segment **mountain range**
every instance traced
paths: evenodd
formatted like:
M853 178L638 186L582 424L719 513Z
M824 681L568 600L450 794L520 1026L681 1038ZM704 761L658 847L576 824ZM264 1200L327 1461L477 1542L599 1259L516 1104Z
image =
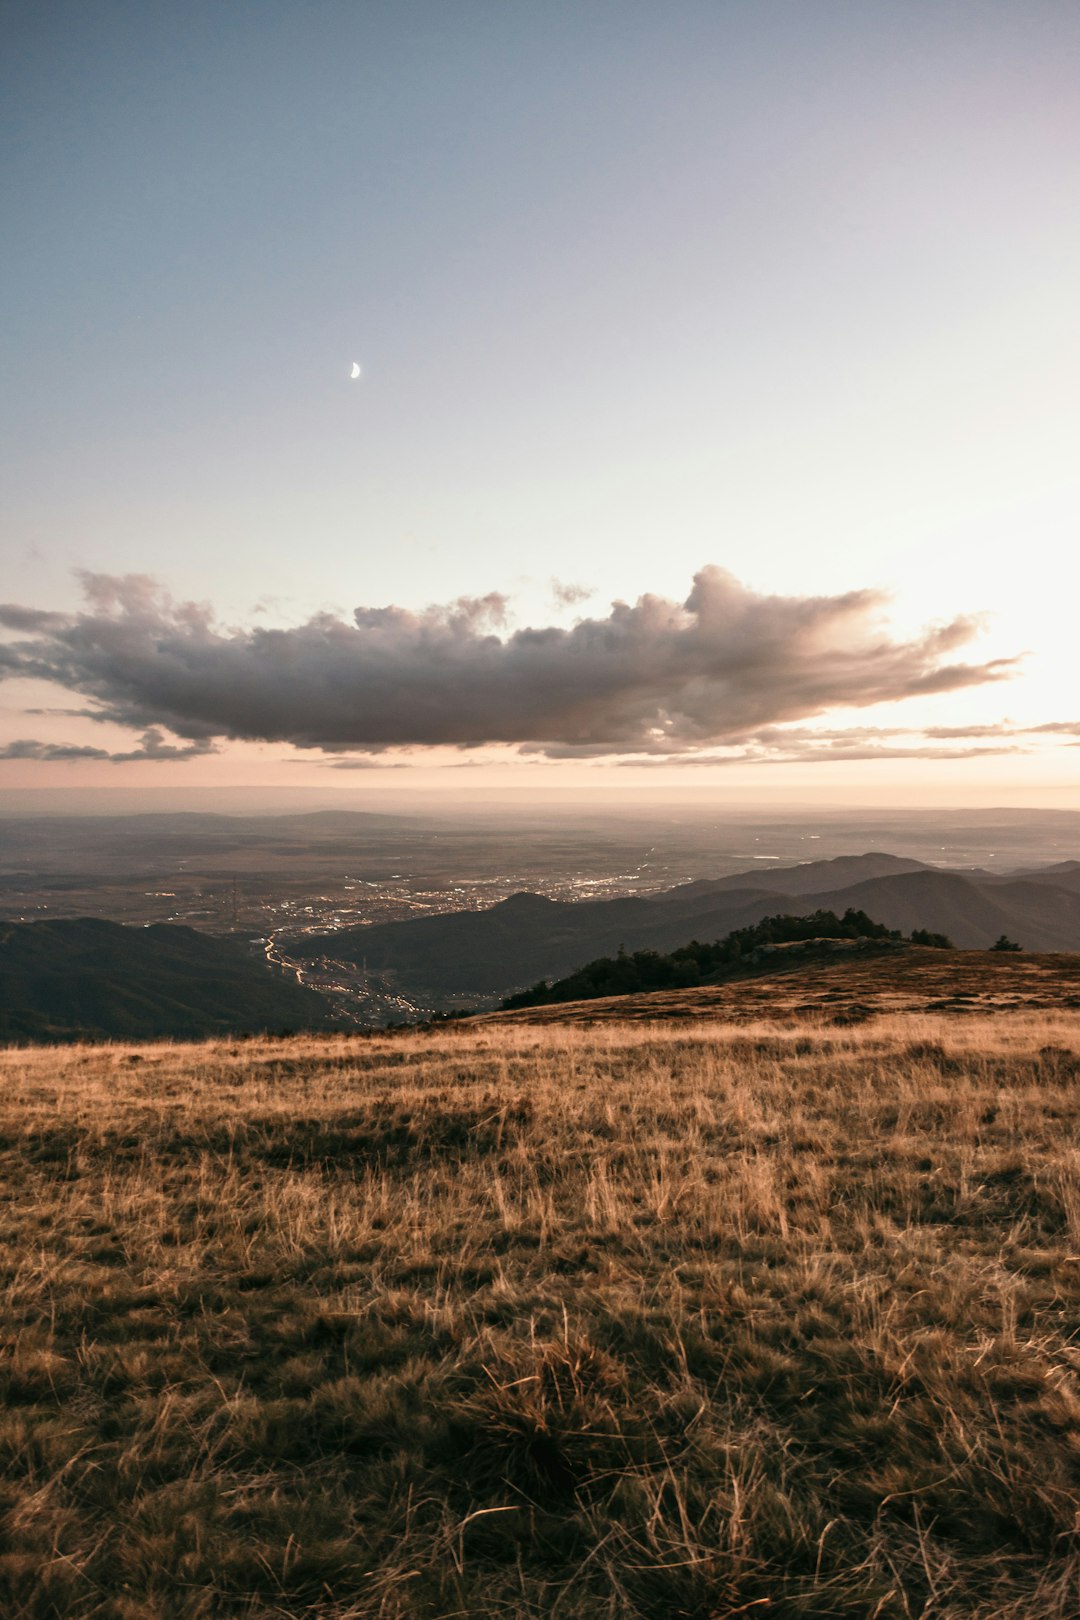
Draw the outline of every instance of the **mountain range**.
M544 978L562 977L589 959L625 948L669 951L693 939L713 940L772 914L855 908L906 934L916 927L946 934L961 948L986 949L1003 933L1034 951L1080 951L1080 861L1071 860L1038 870L999 874L980 870L944 870L913 859L874 852L788 867L773 866L690 883L651 896L566 902L523 891L485 910L452 912L329 933L292 936L287 948L293 956L367 963L368 971L384 976L405 994L439 1006L455 995L505 995Z
M330 933L293 935L285 944L291 958L359 963L418 1006L444 1010L460 998L496 1000L543 980L563 977L592 959L625 949L671 951L694 940L713 941L771 915L854 909L906 934L917 928L945 934L961 949L984 950L1004 933L1032 952L1080 952L1080 860L1015 873L939 869L910 858L873 852L787 867L772 866L684 884L646 897L564 902L523 891L487 909L452 912ZM327 999L268 966L262 955L239 942L171 924L131 928L96 917L0 924L0 1041L93 1039L194 1038L268 1030L329 1028L339 1022Z

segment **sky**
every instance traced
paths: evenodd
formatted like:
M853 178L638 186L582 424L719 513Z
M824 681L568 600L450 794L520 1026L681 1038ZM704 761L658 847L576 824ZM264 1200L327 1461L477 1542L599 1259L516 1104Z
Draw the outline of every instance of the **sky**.
M544 0L138 4L0 0L5 216L0 633L0 789L291 787L347 792L688 792L894 803L1024 803L1080 808L1080 707L1074 671L1080 501L1080 9L1041 1L713 0L709 4Z

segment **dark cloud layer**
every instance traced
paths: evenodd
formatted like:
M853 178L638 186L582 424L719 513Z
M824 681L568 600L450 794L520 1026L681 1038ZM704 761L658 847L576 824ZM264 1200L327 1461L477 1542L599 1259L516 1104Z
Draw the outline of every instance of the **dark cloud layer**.
M755 595L722 569L701 570L685 603L648 595L572 625L504 630L508 602L496 593L415 612L396 607L357 608L349 621L324 613L293 629L222 626L204 605L175 602L148 577L84 575L85 610L69 614L0 606L0 624L13 634L0 647L0 674L49 679L91 704L93 717L140 729L166 728L202 752L215 737L271 741L341 753L439 745L513 744L558 757L677 753L746 741L765 727L807 719L835 706L863 706L967 687L1007 676L1014 660L967 664L951 656L973 635L977 621L963 617L908 640L892 640L879 624L884 598L873 590L812 598ZM160 738L131 757L163 757Z

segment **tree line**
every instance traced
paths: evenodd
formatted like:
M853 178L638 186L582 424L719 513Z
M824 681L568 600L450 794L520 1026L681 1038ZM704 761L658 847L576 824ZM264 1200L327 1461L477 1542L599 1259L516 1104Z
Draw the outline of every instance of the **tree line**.
M692 941L668 954L646 949L628 953L621 946L616 956L598 958L553 983L543 979L531 988L505 998L500 1006L508 1009L664 989L691 988L714 979L719 971L737 968L741 961L763 946L821 939L873 939L903 941L905 936L871 919L865 912L849 907L841 917L826 909L799 916L777 914L711 942ZM910 943L945 949L954 948L948 936L917 928L907 938Z

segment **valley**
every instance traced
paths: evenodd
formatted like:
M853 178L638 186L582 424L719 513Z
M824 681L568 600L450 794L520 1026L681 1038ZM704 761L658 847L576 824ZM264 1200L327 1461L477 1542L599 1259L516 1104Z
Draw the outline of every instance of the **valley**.
M943 871L885 853L871 853L698 881L649 895L569 903L521 892L483 911L455 912L358 929L284 934L284 949L298 962L301 981L316 984L320 973L411 1005L416 1018L452 1010L481 1011L543 979L558 979L595 957L613 955L620 949L670 951L693 940L713 940L773 915L854 909L906 934L921 928L948 936L957 947L987 950L1002 934L1035 951L1080 951L1080 861L1017 875Z
M321 1017L352 1028L423 1022L439 1013L489 1013L506 997L620 950L675 950L693 939L714 940L775 914L854 909L903 934L927 928L966 950L985 950L1003 934L1032 952L1080 952L1080 817L1066 813L959 812L869 818L840 812L815 816L709 815L700 808L671 815L481 814L470 822L345 811L243 818L192 813L0 820L0 924L18 930L47 922L60 932L82 916L139 928L193 929L231 946L282 986L280 1018L261 1013L260 1028L310 1026L288 1002L287 986L316 997ZM175 1033L210 1033L217 1024L185 1024L177 1014Z

